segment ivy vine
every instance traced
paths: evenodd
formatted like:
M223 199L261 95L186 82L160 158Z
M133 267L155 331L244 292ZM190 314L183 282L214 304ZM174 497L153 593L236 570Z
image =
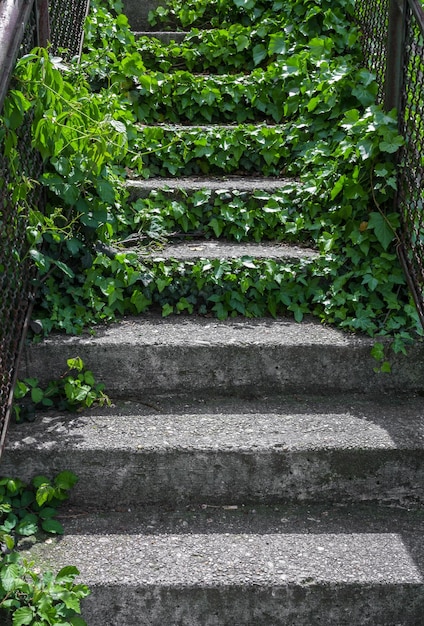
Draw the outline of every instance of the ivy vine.
M375 104L376 86L373 75L363 68L351 0L292 3L275 1L227 0L184 2L172 0L151 15L151 21L165 28L191 29L182 43L163 44L134 39L119 2L93 2L86 28L86 47L80 64L51 57L46 50L36 50L17 63L15 88L7 97L0 128L1 145L16 174L14 193L28 222L30 253L39 270L35 314L43 335L57 329L72 333L125 314L139 314L152 307L167 313L213 313L222 318L235 315L314 315L326 323L375 336L391 336L395 351L402 350L421 330L396 253L398 217L390 208L397 184L393 156L402 144L394 113L386 114ZM166 258L153 263L145 253L147 245L161 246L179 236L216 237L239 241L271 239L305 243L317 249L319 258L303 266L247 259L240 262L199 260L183 264ZM206 190L172 199L164 192L152 192L146 199L133 199L126 184L127 178L194 174L223 176L223 193L212 195ZM21 179L15 132L29 111L33 116L33 143L42 155L46 169L38 182ZM250 195L228 192L225 177L251 173L287 180L276 193L256 192ZM27 184L42 184L49 195L44 214L24 204ZM192 71L201 71L204 76L193 79ZM223 57L235 59L225 68Z

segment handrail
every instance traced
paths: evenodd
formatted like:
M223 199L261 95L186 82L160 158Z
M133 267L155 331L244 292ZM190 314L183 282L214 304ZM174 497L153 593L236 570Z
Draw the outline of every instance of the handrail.
M424 9L420 1L418 0L408 0L409 5L414 16L419 26L420 26L421 32L424 36Z
M32 9L33 11L34 0L2 0L0 3L0 108L2 107L9 85L11 75L13 71L23 37L26 25L29 20Z

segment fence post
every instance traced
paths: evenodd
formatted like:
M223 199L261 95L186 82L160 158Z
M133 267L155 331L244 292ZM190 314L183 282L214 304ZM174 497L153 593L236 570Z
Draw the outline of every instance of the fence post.
M407 0L390 0L388 20L388 31L386 65L384 104L385 110L389 111L394 108L400 110L403 80L404 49L406 26L406 22Z
M50 33L49 10L49 0L36 0L36 9L37 31L37 45L41 47L47 47L47 45L50 40Z

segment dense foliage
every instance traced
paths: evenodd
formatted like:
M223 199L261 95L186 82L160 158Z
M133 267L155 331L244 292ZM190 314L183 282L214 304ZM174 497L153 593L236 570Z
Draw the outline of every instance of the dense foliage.
M38 49L20 61L16 71L17 86L6 102L1 132L4 150L19 173L19 156L15 147L15 131L29 109L33 115L33 142L45 160L45 171L40 182L48 191L49 202L45 216L24 206L26 179L14 191L30 221L31 253L40 270L36 314L44 334L55 328L71 333L122 314L139 314L154 306L165 314L182 312L213 313L219 317L294 314L298 321L307 313L347 329L393 336L396 351L418 330L418 322L395 251L398 217L390 208L396 184L393 156L401 145L394 114L385 114L375 103L376 86L373 76L362 68L352 0L292 2L237 0L183 2L173 0L150 16L161 28L192 28L182 43L166 46L157 41L135 40L117 3L94 2L87 26L86 47L80 64L64 62ZM305 263L280 263L244 257L241 261L175 261L160 258L160 246L177 235L191 235L240 241L270 239L304 242L318 250L319 258ZM172 200L164 191L133 202L125 184L125 178L192 174L224 176L251 174L284 177L279 193L232 193L224 179L222 193L212 194L204 190ZM156 260L141 252L153 249Z
M55 519L58 505L68 497L68 492L78 479L70 472L65 471L57 475L52 482L44 476L36 476L29 485L19 480L6 477L0 478L0 543L2 550L0 561L0 617L3 623L7 622L7 614L11 616L13 626L46 626L54 624L66 626L86 626L85 622L80 616L80 601L90 593L85 585L74 583L75 579L79 572L74 566L67 566L55 574L49 570L41 574L39 568L22 556L15 545L24 538L29 539L41 530L47 533L62 534L63 528L59 521Z

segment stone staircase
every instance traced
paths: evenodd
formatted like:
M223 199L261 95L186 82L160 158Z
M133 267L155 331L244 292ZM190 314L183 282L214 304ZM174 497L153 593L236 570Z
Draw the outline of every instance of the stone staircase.
M79 414L44 414L33 423L12 427L1 472L28 479L37 474L51 475L68 468L80 477L62 514L66 536L35 545L31 553L37 561L55 568L74 563L93 593L84 603L83 615L89 626L277 626L342 625L404 626L421 624L424 605L424 553L422 504L424 500L424 351L418 344L407 355L392 356L392 375L376 374L370 339L340 332L308 318L300 323L285 318L231 319L220 321L208 316L162 316L151 312L78 337L53 336L26 349L20 376L37 376L42 382L57 377L66 359L79 355L112 397L114 406ZM314 262L316 250L274 242L239 244L201 238L163 247L158 257L181 259L273 258L284 264ZM152 178L131 182L132 197L147 197L158 189L189 195L202 188L243 192L279 189L284 179L234 175L224 178ZM150 6L127 1L126 11L135 31L147 32L145 15ZM164 41L182 38L182 33L156 34Z

